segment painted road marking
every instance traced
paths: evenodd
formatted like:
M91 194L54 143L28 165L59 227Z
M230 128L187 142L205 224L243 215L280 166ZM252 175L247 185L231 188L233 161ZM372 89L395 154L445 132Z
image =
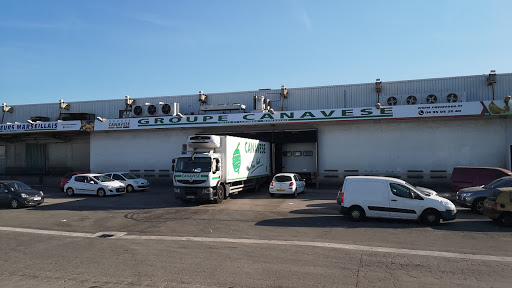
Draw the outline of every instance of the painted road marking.
M111 234L115 236L106 238L107 239L151 240L170 241L185 241L208 242L226 243L249 244L278 245L288 245L305 246L327 248L341 249L361 251L389 253L440 257L460 259L493 261L508 262L512 263L512 257L485 255L456 253L450 252L405 249L395 248L379 247L334 243L321 242L299 241L271 240L249 239L216 238L200 237L188 237L166 236L154 236L128 235L124 232L109 232L87 233L71 232L48 230L22 228L6 227L0 226L0 231L30 233L63 236L89 238L98 238L98 235L107 234Z

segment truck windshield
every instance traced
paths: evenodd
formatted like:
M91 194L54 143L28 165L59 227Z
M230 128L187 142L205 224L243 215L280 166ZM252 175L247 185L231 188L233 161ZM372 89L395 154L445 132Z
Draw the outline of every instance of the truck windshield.
M178 158L175 164L175 171L178 172L183 172L187 173L194 172L199 172L198 168L199 170L200 168L200 172L210 172L212 164L211 163L211 158L207 157L195 157L193 161L191 157L187 157L189 158Z

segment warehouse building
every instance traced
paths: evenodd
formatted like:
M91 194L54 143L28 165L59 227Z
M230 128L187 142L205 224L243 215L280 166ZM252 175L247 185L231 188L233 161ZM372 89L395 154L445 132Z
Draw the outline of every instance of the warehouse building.
M188 135L209 134L232 135L264 140L272 143L273 172L298 172L320 186L335 186L341 184L346 175L381 175L398 177L414 184L447 184L454 166L492 166L510 169L512 160L512 121L509 101L512 94L512 73L498 75L492 70L490 74L443 78L385 82L378 79L372 83L299 88L262 89L255 91L220 93L201 92L192 95L137 98L127 96L109 100L70 102L58 99L53 103L22 105L3 104L0 128L0 175L5 178L20 175L62 175L69 171L105 172L111 170L125 170L151 179L171 182L171 160L183 152Z

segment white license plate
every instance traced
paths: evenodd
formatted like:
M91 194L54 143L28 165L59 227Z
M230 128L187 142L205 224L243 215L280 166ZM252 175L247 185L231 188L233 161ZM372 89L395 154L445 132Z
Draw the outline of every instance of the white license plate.
M278 192L284 192L286 190L284 189L277 189Z
M32 199L37 200L41 200L41 197L35 197Z

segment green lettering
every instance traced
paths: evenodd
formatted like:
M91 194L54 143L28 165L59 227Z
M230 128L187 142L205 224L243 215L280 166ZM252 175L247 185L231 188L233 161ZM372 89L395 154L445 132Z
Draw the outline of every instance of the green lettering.
M311 112L305 112L299 117L302 118L306 117L310 117L314 118L316 116Z
M213 116L203 116L203 122L206 122L214 118Z
M388 115L392 116L393 114L392 107L385 107L380 109L380 114L383 115Z
M254 118L249 118L249 116L252 117L254 117L254 114L245 114L243 117L244 120L254 120Z
M155 118L154 120L154 124L163 124L164 122L164 118Z
M270 119L274 119L272 115L273 114L267 113L263 114L260 118L260 120L267 119L267 118Z
M149 124L149 119L140 119L139 121L138 119L138 124L144 125L145 124Z
M286 117L287 118L294 118L294 112L287 113L285 112L281 112L280 114L280 118L282 119Z
M345 109L347 110L342 110L342 116L353 116L353 109Z
M373 113L372 108L363 108L365 109L361 109L361 115L363 116L372 115Z
M198 117L196 116L193 117L193 120L191 120L192 117L191 116L187 116L187 122L197 122L198 121Z
M328 115L327 113L326 115L325 111L320 111L323 116L326 117L331 117L335 111L336 110L331 110Z
M218 117L218 121L227 121L228 119L227 120L228 115L219 115Z

